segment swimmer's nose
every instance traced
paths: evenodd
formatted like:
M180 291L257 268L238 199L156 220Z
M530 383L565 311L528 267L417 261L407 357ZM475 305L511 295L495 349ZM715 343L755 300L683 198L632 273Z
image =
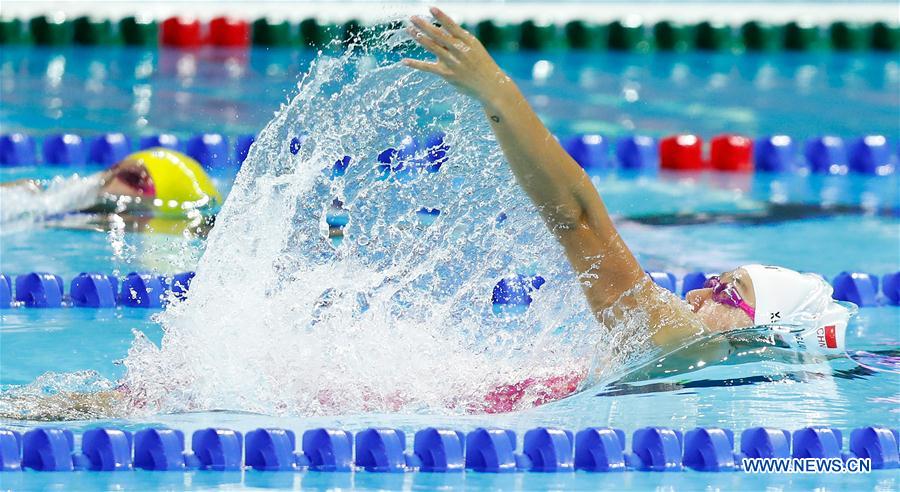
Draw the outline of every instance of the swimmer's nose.
M685 297L686 300L692 307L693 312L697 312L711 295L713 289L695 289L688 292Z
M154 188L151 177L144 171L129 170L118 173L116 177L120 180L127 186L132 189L135 194L147 196L152 196L154 192Z

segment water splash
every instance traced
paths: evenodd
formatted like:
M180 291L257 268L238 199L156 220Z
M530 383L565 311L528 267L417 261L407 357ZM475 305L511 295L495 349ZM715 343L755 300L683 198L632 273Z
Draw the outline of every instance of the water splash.
M57 177L49 181L45 189L41 190L29 182L24 182L20 184L0 187L0 221L8 231L11 224L20 226L76 210L87 209L97 204L99 192L103 180L97 175L83 176L75 175L68 177Z
M491 389L531 377L585 371L603 334L590 312L560 249L514 181L477 103L460 95L437 78L413 72L394 62L407 47L397 45L396 31L385 35L394 52L387 56L358 46L338 56L320 55L300 81L297 95L275 115L254 144L209 238L187 301L173 305L158 317L166 332L159 348L140 338L125 361L127 372L124 382L143 404L166 411L215 408L276 413L313 414L362 411L468 410L478 406ZM490 290L499 279L516 271L538 271L548 280L525 315L501 318L491 313ZM328 239L326 217L335 198L350 216L338 246ZM436 165L425 145L411 145L442 133L447 155ZM429 224L417 218L421 208L440 210ZM398 150L387 165L377 157L390 147Z

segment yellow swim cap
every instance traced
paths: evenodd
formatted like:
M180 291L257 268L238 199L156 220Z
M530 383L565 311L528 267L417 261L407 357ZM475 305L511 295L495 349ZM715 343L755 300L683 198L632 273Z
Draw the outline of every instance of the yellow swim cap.
M186 155L170 149L157 147L130 154L126 159L142 164L150 175L155 187L155 196L154 205L156 209L168 214L182 214L191 210L215 207L222 203L222 198L212 181L197 161Z

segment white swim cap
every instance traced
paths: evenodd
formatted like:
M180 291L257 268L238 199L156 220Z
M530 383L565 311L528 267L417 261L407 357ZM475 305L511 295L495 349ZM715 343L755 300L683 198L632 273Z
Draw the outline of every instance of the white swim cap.
M749 275L752 282L756 301L754 323L758 326L769 326L784 333L782 339L792 347L803 351L828 354L841 354L845 349L845 331L850 318L857 308L852 303L839 303L832 298L833 289L827 281L818 275L799 272L781 267L752 264L740 267Z

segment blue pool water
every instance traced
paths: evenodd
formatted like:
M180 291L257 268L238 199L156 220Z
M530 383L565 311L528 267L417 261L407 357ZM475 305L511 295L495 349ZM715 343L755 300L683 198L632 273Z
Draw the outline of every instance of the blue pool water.
M612 136L634 132L658 135L690 130L707 137L724 131L749 134L785 133L799 137L828 133L850 136L875 132L900 138L900 68L895 57L880 54L700 55L633 55L606 53L542 55L502 54L498 60L523 87L553 131L561 134L596 132ZM624 237L646 268L681 274L698 269L723 270L748 262L775 263L832 277L843 270L888 273L900 267L900 199L897 177L838 176L630 175L614 173L593 176ZM527 410L499 415L460 415L437 411L330 415L256 414L226 408L66 422L75 431L109 424L133 430L149 425L167 425L188 431L213 425L247 431L258 426L304 429L322 426L356 429L385 425L411 431L436 424L468 430L483 425L525 430L543 424L578 430L588 426L614 426L630 431L649 424L685 429L712 425L739 429L760 425L794 429L809 425L829 425L847 430L868 425L900 426L900 374L864 369L847 358L797 365L768 360L733 366L718 366L650 381L613 378L570 398ZM258 132L296 89L297 77L314 57L308 52L254 50L235 59L213 51L194 55L124 50L5 48L0 53L0 126L30 133L123 131L130 134L220 132L231 135ZM622 489L773 488L897 489L895 471L862 476L746 476L742 474L695 474L536 475L443 477L420 473L399 476L235 473L36 474L0 475L4 488L299 488L309 489L347 487L392 489L443 486L453 489ZM45 390L90 390L99 381L114 381L124 375L123 364L137 329L157 344L164 335L151 310L121 309L4 310L0 316L0 391L9 392L28 385ZM205 246L201 240L171 236L20 226L0 230L0 272L50 271L67 279L84 270L126 273L133 270L182 271L194 269ZM900 307L863 308L848 330L848 348L896 356L900 346ZM674 214L739 215L763 211L772 203L823 203L846 205L850 212L793 220L770 220L763 223L679 222ZM0 168L0 181L24 178L48 178L73 169ZM3 419L1 426L27 430L40 422ZM231 174L215 176L222 189L231 188Z

